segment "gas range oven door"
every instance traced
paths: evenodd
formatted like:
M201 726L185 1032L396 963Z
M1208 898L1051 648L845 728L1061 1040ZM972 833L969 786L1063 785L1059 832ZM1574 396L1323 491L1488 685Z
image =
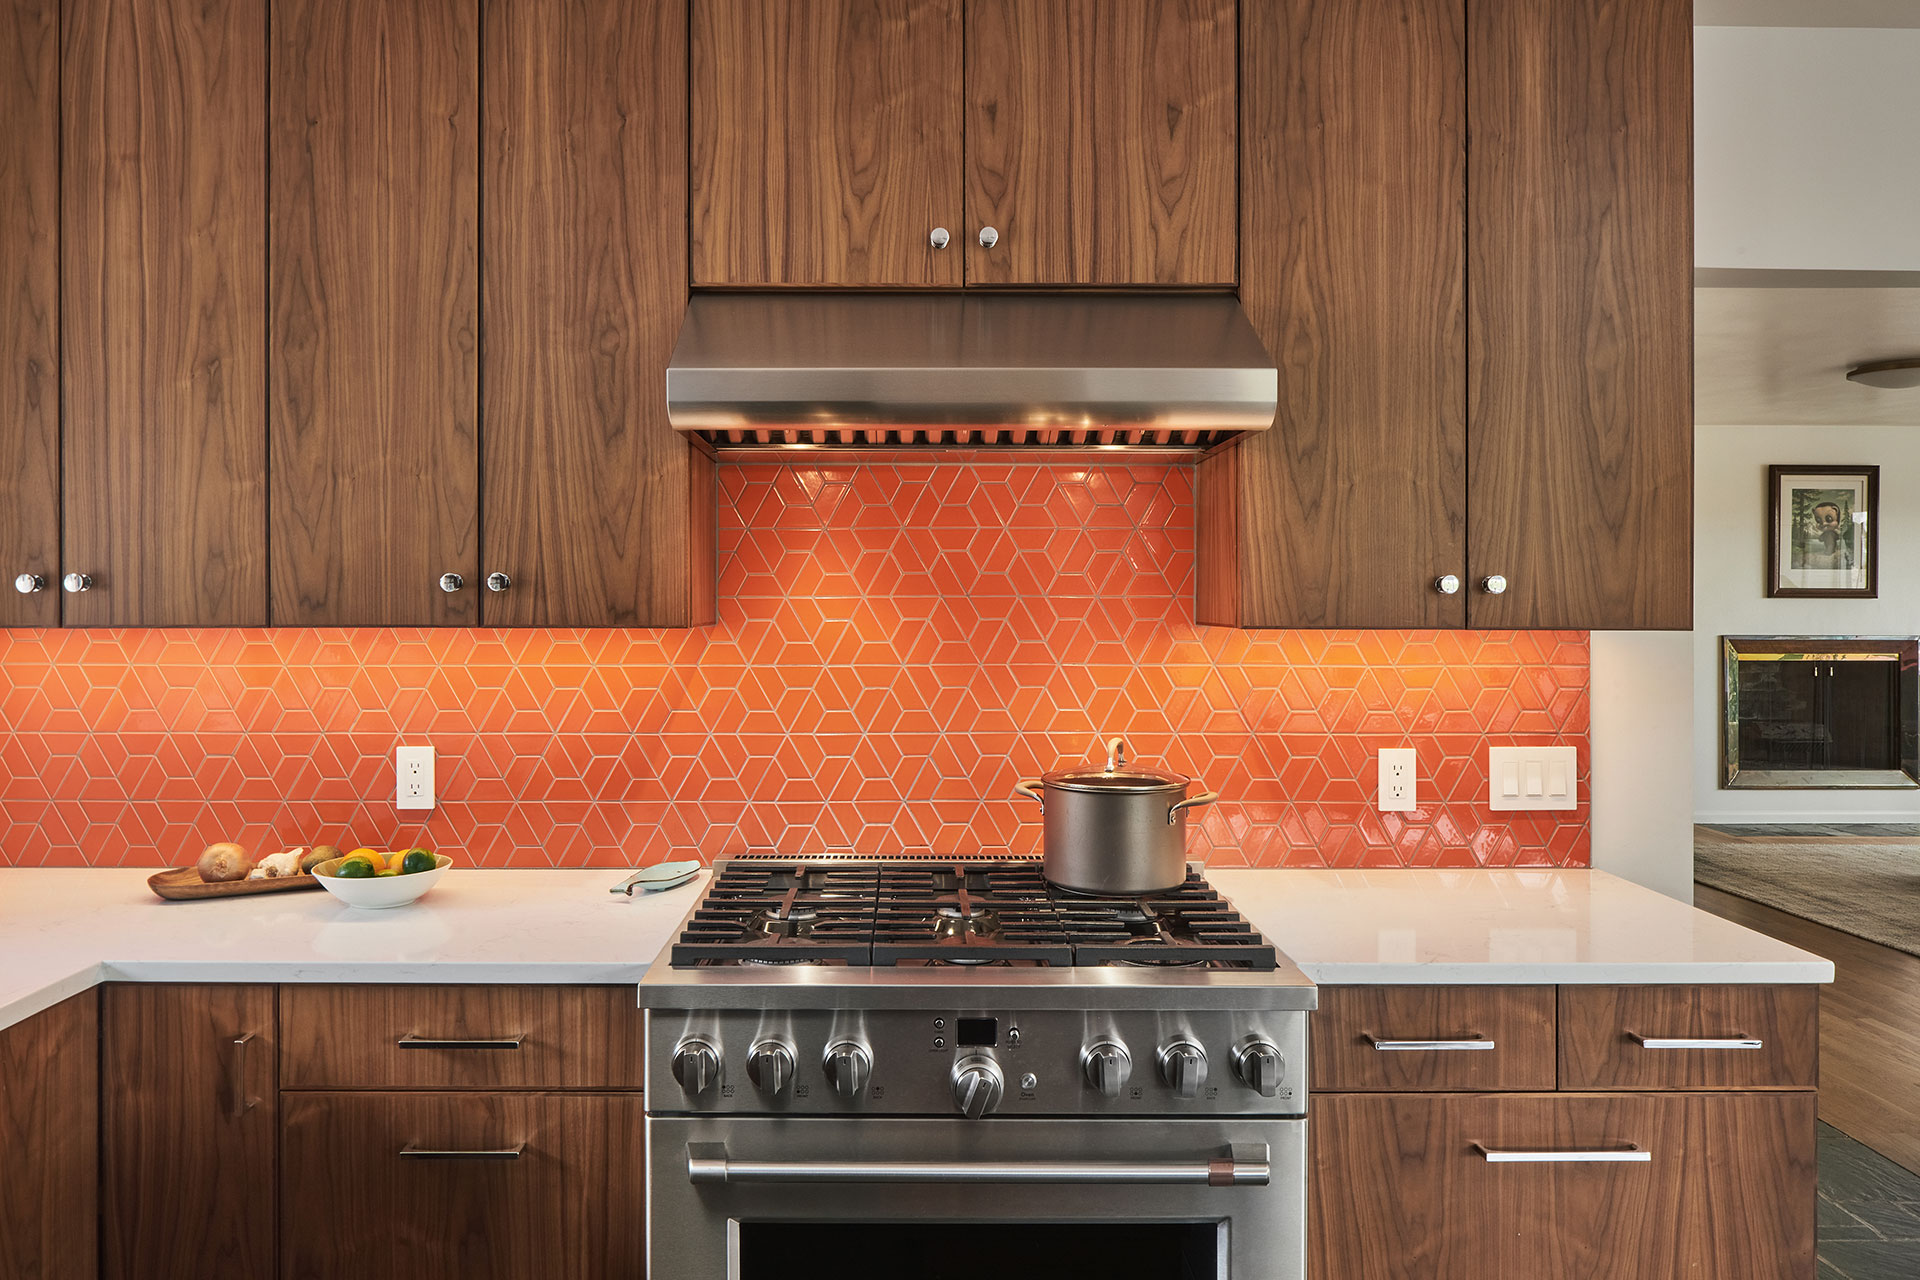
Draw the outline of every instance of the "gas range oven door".
M652 1117L646 1121L648 1173L647 1243L650 1280L960 1280L1052 1280L1081 1275L1108 1280L1302 1280L1305 1275L1306 1120L1040 1119L740 1118Z

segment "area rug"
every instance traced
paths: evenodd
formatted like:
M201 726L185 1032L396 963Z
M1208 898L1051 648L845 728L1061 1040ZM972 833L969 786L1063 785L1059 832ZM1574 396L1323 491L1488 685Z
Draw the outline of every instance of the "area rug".
M1815 837L1740 836L1701 832L1695 842L1695 881L1711 887L1920 957L1920 837Z

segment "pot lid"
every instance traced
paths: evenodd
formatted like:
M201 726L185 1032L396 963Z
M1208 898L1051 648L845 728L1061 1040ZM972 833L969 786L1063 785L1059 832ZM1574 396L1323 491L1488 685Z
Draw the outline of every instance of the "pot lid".
M1185 791L1191 781L1186 776L1157 770L1127 767L1116 770L1080 768L1050 772L1042 776L1044 786L1070 791L1091 792L1142 793Z

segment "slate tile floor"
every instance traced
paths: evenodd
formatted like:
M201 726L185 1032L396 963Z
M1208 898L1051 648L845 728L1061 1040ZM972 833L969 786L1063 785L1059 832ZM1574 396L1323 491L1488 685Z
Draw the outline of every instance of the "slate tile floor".
M1819 1127L1818 1280L1913 1280L1920 1275L1920 1178L1823 1122Z

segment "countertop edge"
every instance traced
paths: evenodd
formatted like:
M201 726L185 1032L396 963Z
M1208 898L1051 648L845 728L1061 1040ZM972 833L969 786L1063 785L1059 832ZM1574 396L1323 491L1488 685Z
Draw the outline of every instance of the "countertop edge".
M1318 986L1452 985L1553 986L1662 985L1825 985L1835 980L1831 961L1781 962L1718 963L1546 962L1535 964L1505 962L1420 964L1345 962L1299 962L1298 967Z

